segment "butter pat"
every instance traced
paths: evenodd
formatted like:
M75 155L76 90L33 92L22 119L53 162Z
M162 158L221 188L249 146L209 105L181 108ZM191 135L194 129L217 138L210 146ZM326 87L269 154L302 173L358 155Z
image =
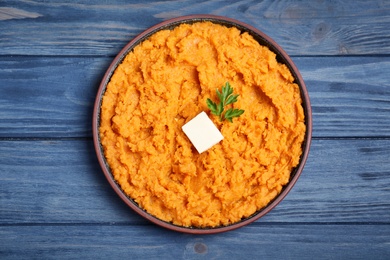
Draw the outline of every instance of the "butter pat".
M198 152L201 153L207 150L216 144L220 142L224 138L218 129L210 119L205 112L202 112L195 117L184 125L182 127L183 132L185 133L192 143Z

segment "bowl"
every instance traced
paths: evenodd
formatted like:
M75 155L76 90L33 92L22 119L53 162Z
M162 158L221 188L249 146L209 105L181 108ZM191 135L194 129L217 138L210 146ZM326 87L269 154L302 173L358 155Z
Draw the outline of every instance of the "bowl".
M194 234L210 234L224 232L239 228L255 221L269 212L284 199L297 181L303 169L307 159L311 142L312 130L312 116L309 95L302 77L294 63L288 55L277 43L264 33L254 27L237 20L225 17L210 15L191 15L179 17L162 22L146 30L137 36L124 47L114 59L104 75L98 90L94 107L93 116L93 136L94 144L98 160L105 176L111 186L123 201L133 210L146 219L162 227L175 231ZM116 69L126 56L133 48L158 31L166 29L172 29L184 23L191 24L203 21L207 21L229 27L235 27L242 32L247 32L257 41L262 45L267 47L276 54L276 58L278 62L286 65L291 72L295 83L299 86L305 118L306 131L302 145L302 153L298 165L292 171L288 182L277 196L263 208L248 217L229 225L206 228L178 226L160 219L150 214L143 209L131 198L124 192L114 178L109 165L104 155L99 133L102 98L106 90L107 85Z

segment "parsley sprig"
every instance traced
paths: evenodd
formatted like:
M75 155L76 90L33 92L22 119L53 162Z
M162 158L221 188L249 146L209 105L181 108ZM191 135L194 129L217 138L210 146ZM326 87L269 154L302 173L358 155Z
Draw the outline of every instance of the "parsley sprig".
M230 107L224 112L226 106L234 103L237 102L238 94L233 94L233 89L230 84L229 82L226 82L224 86L222 88L222 92L220 92L217 88L216 92L220 102L218 104L214 102L209 98L208 98L206 102L212 114L219 116L220 121L222 121L226 118L231 123L234 117L238 117L244 113L244 110Z

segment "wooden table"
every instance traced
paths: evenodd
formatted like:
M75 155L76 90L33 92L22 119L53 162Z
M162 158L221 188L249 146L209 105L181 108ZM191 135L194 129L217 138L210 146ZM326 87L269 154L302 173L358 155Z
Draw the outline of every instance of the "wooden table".
M24 1L2 0L0 4L0 259L96 258L129 259L161 258L168 259L390 259L390 1L210 1L179 0L175 1L67 1ZM92 140L91 120L94 100L100 81L113 58L128 41L147 28L169 18L198 13L222 15L243 21L260 29L279 43L290 55L300 70L307 85L312 102L314 127L312 147L308 161L300 179L282 203L264 217L245 227L230 232L204 236L178 233L161 228L143 219L124 204L110 187L97 162Z

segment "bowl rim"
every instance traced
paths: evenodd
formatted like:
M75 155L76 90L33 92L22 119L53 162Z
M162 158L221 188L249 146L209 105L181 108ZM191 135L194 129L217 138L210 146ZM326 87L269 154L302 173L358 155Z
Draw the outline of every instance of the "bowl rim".
M307 160L310 148L312 136L312 113L309 95L303 79L298 69L287 53L270 37L258 29L241 21L231 18L223 16L204 14L195 14L176 17L161 22L143 31L126 44L111 62L102 79L97 92L93 110L92 124L93 140L96 154L101 168L106 178L111 186L120 198L131 208L140 215L151 222L167 229L184 233L197 234L214 234L234 230L249 224L257 220L268 213L282 201L290 191L297 181L302 172ZM252 215L238 222L225 226L221 226L209 228L186 227L176 225L162 220L148 213L123 192L111 173L107 162L105 158L99 135L100 117L100 110L102 99L107 85L116 69L123 60L126 55L137 45L156 32L165 29L172 28L184 23L193 23L199 21L208 21L232 27L236 27L251 34L261 45L265 45L275 52L278 59L288 67L300 89L305 117L306 132L304 140L302 144L302 154L298 166L292 171L289 182L285 185L280 193L265 207L257 211Z

